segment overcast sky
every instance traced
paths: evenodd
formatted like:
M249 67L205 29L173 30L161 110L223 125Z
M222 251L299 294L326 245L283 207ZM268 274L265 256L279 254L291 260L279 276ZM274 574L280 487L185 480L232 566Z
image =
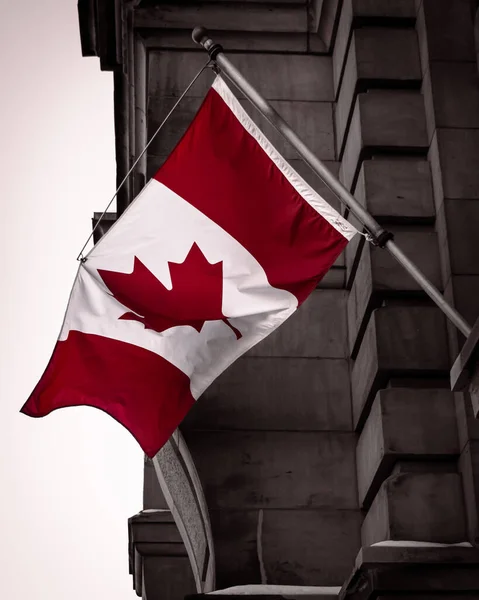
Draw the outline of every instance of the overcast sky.
M136 598L128 570L127 539L127 518L141 510L143 454L130 434L104 413L88 407L62 409L43 419L31 419L18 412L46 367L60 328L70 289L77 269L76 257L91 229L92 212L103 210L115 187L112 74L101 72L97 58L81 58L76 0L26 0L22 2L1 1L0 38L1 107L0 248L1 265L0 348L0 526L2 531L0 597L10 600L79 600L107 598L124 600Z

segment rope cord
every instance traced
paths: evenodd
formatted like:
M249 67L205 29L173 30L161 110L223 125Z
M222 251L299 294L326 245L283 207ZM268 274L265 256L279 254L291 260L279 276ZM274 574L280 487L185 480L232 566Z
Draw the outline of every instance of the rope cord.
M87 259L83 256L83 252L94 234L101 221L102 220L121 189L155 138L166 123L177 107L193 85L206 69L212 65L212 61L208 59L207 63L200 69L175 103L164 119L158 127L148 142L118 186L116 190L91 232L84 244L77 257L77 261L83 262Z

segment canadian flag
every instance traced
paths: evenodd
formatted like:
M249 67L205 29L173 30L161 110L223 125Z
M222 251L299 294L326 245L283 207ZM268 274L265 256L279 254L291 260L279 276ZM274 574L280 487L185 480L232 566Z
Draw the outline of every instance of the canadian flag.
M47 368L21 412L38 418L65 406L86 405L102 409L126 427L150 458L157 453L205 389L235 360L281 325L304 302L356 231L290 167L251 120L219 75L189 128L165 163L112 228L103 236L81 264L71 294L61 333Z

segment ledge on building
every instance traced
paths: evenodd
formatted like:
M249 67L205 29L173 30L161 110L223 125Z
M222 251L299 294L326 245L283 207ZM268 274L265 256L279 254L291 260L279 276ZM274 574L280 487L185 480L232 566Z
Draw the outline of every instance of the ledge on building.
M306 598L309 600L337 600L340 587L295 586L287 585L250 584L248 585L236 586L204 594L187 596L185 600L205 599L207 595L216 598L220 598L246 596L250 598L262 598L267 597L271 600L278 600L286 598L293 600L299 600Z
M479 587L479 550L467 542L456 544L446 544L410 541L385 541L360 549L352 574L342 587L338 600L371 600L378 597L388 597L393 596L399 600L409 597L413 593L419 596L426 593L429 600L454 597L458 594L465 598L476 598Z
M188 557L187 552L170 510L164 509L158 510L145 510L134 516L128 520L129 541L129 570L133 578L133 587L139 597L143 595L144 565L145 557L152 558L159 558L163 564L167 564L167 559L171 559L167 565L170 570L175 568L175 559ZM183 570L183 565L179 563L179 568ZM189 572L189 560L187 564Z

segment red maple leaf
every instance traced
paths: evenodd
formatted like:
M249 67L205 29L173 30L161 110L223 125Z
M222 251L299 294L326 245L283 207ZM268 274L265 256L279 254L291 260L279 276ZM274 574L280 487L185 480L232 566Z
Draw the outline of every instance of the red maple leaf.
M221 261L214 264L209 263L198 246L194 243L183 263L168 262L172 284L172 290L168 290L135 255L133 270L130 274L98 269L98 273L113 295L119 302L132 311L123 314L119 319L140 321L148 329L161 332L176 326L189 325L199 332L206 321L223 320L234 332L238 340L242 334L228 322L222 311L223 266Z

